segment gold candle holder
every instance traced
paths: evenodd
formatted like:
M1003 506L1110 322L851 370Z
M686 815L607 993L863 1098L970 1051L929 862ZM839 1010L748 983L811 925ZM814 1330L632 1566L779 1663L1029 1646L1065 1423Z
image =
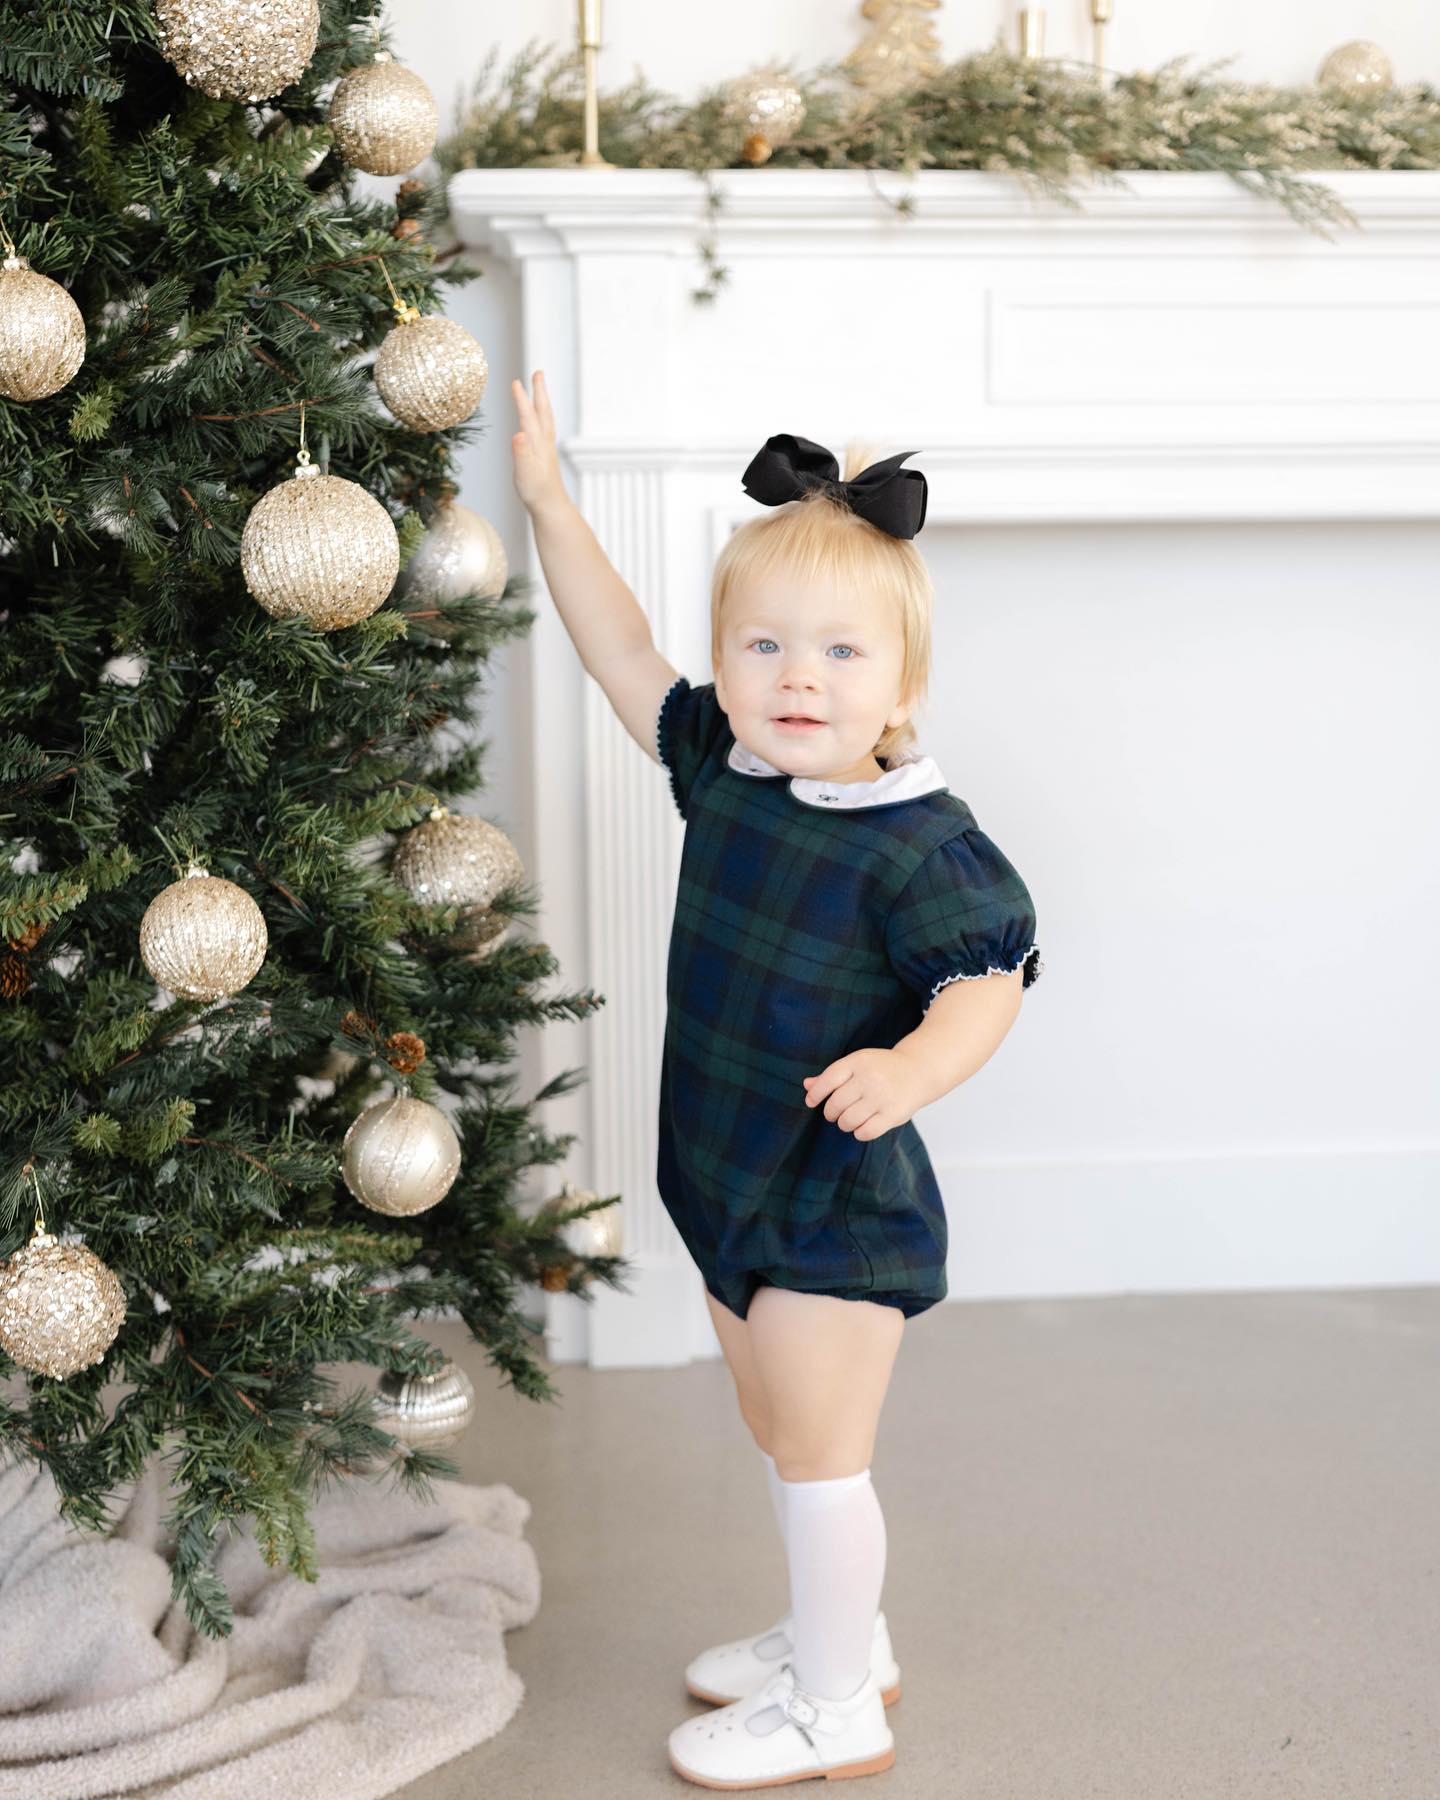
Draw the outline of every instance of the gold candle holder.
M1093 63L1097 74L1103 81L1104 69L1104 28L1113 18L1113 0L1090 0L1090 15L1093 27Z
M600 45L600 22L601 0L579 0L579 40L584 58L584 146L581 157L581 167L613 168L600 154L598 147L598 109L597 58Z
M1021 8L1018 14L1020 54L1025 59L1040 59L1043 55L1043 45L1045 14L1043 9Z

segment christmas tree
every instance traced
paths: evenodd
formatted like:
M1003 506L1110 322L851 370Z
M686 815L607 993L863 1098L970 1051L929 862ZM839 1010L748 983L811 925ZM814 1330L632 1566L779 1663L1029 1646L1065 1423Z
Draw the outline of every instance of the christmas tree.
M0 1035L7 1075L0 1106L0 1430L7 1454L47 1464L71 1522L103 1531L107 1498L160 1454L174 1472L174 1590L199 1630L226 1635L233 1615L212 1563L221 1532L249 1522L269 1562L315 1578L306 1504L327 1481L391 1476L422 1495L456 1466L440 1451L402 1445L377 1422L372 1390L341 1392L324 1365L352 1361L397 1374L434 1373L443 1361L406 1322L454 1308L501 1377L530 1399L554 1399L520 1289L620 1285L621 1258L575 1251L567 1225L618 1198L586 1196L528 1212L518 1192L526 1169L560 1161L573 1139L546 1135L530 1112L583 1078L569 1069L524 1102L507 1070L519 1026L590 1015L594 993L536 994L557 961L517 926L538 904L502 832L456 801L483 785L476 706L487 657L534 622L520 579L479 580L490 526L457 506L453 453L477 434L483 355L443 313L441 289L476 275L433 241L445 231L444 192L411 177L388 199L357 198L353 166L394 173L424 161L428 92L382 55L376 0L266 0L258 14L198 0L34 0L0 7L0 676ZM414 132L359 90L343 112L335 84L353 71L402 91Z

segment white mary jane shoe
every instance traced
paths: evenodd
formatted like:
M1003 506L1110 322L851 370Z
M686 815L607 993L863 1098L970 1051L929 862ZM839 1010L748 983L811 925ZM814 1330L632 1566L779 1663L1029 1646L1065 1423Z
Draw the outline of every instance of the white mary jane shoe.
M747 1696L793 1653L793 1619L789 1613L769 1630L757 1636L731 1641L703 1651L685 1667L685 1686L691 1696L719 1706ZM885 1706L893 1705L900 1698L900 1672L894 1656L884 1613L880 1610L876 1615L870 1667Z
M714 1712L696 1715L675 1728L668 1737L671 1766L689 1781L712 1788L729 1789L766 1787L811 1778L839 1779L883 1772L895 1762L894 1736L872 1671L855 1694L840 1702L809 1695L797 1686L791 1662L787 1661L753 1693Z

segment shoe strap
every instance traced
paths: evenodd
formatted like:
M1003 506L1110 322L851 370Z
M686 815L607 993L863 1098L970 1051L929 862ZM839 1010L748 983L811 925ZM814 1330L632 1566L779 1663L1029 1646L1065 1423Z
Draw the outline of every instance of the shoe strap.
M793 1666L787 1662L780 1672L787 1689L779 1703L785 1716L806 1732L813 1730L833 1735L847 1729L847 1721L820 1701L799 1689L795 1682Z

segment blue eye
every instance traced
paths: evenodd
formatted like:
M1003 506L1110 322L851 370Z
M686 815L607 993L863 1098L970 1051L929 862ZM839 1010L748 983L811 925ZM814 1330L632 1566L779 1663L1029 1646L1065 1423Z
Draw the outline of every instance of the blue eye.
M845 650L850 653L840 660L854 660L856 653L853 646L841 644L831 647ZM756 648L763 644L774 644L776 640L765 638L757 640L753 640L749 647Z

